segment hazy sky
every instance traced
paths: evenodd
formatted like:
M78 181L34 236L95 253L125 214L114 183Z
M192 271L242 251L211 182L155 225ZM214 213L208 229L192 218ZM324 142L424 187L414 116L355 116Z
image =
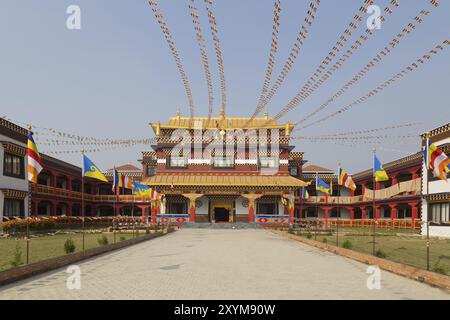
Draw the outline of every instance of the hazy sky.
M0 66L0 116L7 116L17 120L80 135L119 139L153 137L148 123L154 121L164 122L180 108L183 115L189 115L188 102L174 61L147 1L141 0L19 0L1 0L0 5L0 37L1 41ZM346 113L296 134L311 136L381 127L411 122L422 122L419 126L393 131L392 135L419 134L449 121L450 48L423 67L394 84L380 94ZM213 7L217 20L222 47L228 96L228 116L249 117L255 109L263 82L271 40L273 0L215 0ZM269 105L269 113L273 115L286 105L326 56L363 2L355 0L338 1L326 0L321 2L316 21L311 28L300 55L285 82ZM312 120L336 110L360 97L398 72L450 36L450 1L441 1L440 7L434 9L419 27L364 79ZM295 122L323 103L362 68L402 29L423 9L432 10L428 0L399 0L400 5L375 34L332 78L296 109L280 120ZM208 105L206 81L188 9L189 0L160 0L160 5L182 58L192 87L197 115L207 116ZM298 141L296 151L305 151L305 158L313 163L334 168L340 159L349 172L370 168L372 144L359 144L351 147L329 142L317 143ZM309 1L282 1L279 47L273 78L278 75L298 34ZM128 149L90 154L91 158L103 169L129 162L137 163L147 145ZM220 107L219 75L203 2L197 0L207 44L215 95L215 115ZM386 141L379 153L381 160L387 162L417 151L419 140ZM71 31L66 28L66 8L73 3L81 8L81 30ZM58 155L58 157L79 165L79 157L74 155ZM376 4L383 8L391 1L377 0ZM359 28L354 38L359 36L364 28ZM48 146L39 146L42 151L49 150Z

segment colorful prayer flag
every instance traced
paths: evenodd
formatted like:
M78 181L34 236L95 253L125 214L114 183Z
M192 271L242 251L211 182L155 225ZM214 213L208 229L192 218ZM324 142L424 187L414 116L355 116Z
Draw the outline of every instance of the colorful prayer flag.
M339 166L338 173L338 177L339 181L338 184L347 188L353 191L357 190L356 189L356 185L354 181L350 175L344 170L340 167Z
M447 180L447 175L450 171L450 160L444 152L435 145L429 142L429 139L427 139L427 145L425 151L425 161L427 168L431 169L434 175L434 176L438 177L443 180Z
M36 145L33 138L33 134L29 131L28 137L28 141L27 145L28 149L27 151L28 165L28 180L33 183L37 183L39 173L43 170L43 166L41 158Z

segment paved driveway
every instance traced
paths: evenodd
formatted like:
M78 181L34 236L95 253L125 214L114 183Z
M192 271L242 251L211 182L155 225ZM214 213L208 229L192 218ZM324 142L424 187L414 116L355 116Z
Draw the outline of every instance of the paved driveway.
M184 229L166 236L80 263L82 274L82 290L67 290L66 285L67 276L65 269L52 272L0 289L0 299L449 299L450 295L444 291L382 271L382 290L368 290L366 284L366 265L287 239L264 230L251 229L238 230Z

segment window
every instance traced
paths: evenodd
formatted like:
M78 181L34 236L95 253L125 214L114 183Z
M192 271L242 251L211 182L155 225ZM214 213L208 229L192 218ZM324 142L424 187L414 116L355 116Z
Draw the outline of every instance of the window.
M289 172L291 176L296 176L294 177L298 176L298 168L296 167L289 167Z
M24 201L22 200L5 198L4 203L4 216L11 217L23 217L25 216L24 209Z
M213 158L213 166L216 168L233 168L234 166L234 159L230 157L216 157L218 158Z
M262 168L277 168L278 166L278 158L274 157L260 157L259 162L259 166Z
M183 168L187 167L187 159L184 157L170 157L169 160L169 167L176 168Z
M262 215L277 215L278 213L276 203L259 203L257 206L257 214Z
M146 169L146 176L153 176L157 174L157 168L153 166L147 166Z
M450 212L450 203L444 203L440 204L433 204L430 206L431 216L431 222L434 223L449 223L450 221L450 216L449 218Z
M185 202L169 202L168 205L168 210L167 214L179 215L183 215L187 214L187 203Z
M24 157L13 155L14 154L5 153L4 156L4 176L8 176L18 178L24 179L25 178L24 169Z

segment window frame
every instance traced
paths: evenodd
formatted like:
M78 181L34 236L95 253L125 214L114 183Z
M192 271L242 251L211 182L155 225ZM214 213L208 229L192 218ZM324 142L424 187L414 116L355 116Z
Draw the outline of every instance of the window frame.
M187 157L179 156L168 156L166 160L166 167L170 169L171 168L187 168L188 166L188 161ZM172 165L172 159L183 159L184 161L184 165Z
M24 217L26 216L25 211L25 205L24 200L17 199L13 198L5 198L4 201L3 209L3 213L4 217ZM19 214L10 214L7 210L9 201L10 202L14 202L19 203Z
M4 154L3 171L3 175L7 177L10 177L20 179L25 179L25 161L24 156L19 156L5 151ZM19 159L20 170L20 174L15 174L14 171L14 159ZM9 167L7 164L7 158L10 157L11 159L11 163ZM10 168L12 172L8 172L8 168Z
M234 169L235 167L235 159L232 157L212 157L212 167L215 169ZM225 161L228 159L230 160L228 166L227 164L223 165L218 165L216 161L219 160Z
M268 169L274 169L279 168L280 164L280 159L277 157L259 157L258 160L258 166L261 170L261 168ZM273 160L275 161L275 165L273 166L263 166L261 160Z

